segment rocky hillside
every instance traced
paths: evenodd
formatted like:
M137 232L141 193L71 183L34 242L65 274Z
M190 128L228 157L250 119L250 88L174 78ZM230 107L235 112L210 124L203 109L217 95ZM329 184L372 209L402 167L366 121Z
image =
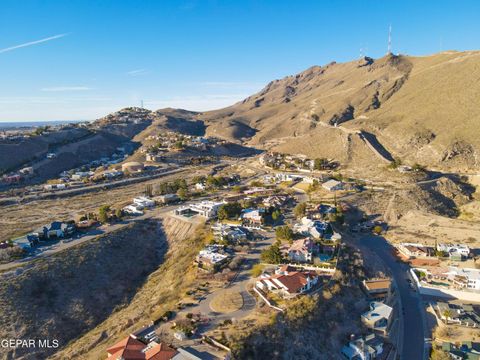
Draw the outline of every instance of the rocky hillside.
M292 153L303 153L311 157L320 156L334 157L345 163L358 163L379 162L366 148L364 138L358 134L361 130L393 156L412 164L416 162L445 169L466 170L480 167L480 141L479 132L480 116L476 110L480 97L480 51L458 52L451 51L423 57L401 56L388 55L379 59L366 58L346 63L331 63L325 66L314 66L296 75L270 82L264 89L241 102L220 110L200 114L196 117L205 121L207 134L245 142L254 146Z
M168 250L164 257L162 264L150 271L143 271L145 281L141 287L132 290L135 294L133 298L117 307L111 315L102 322L93 326L85 327L86 333L77 332L78 337L58 352L50 357L55 360L76 359L105 359L106 348L140 327L161 316L167 310L174 309L176 304L182 297L188 287L195 279L195 268L193 262L195 256L204 244L204 235L201 231L201 225L183 221L170 217L161 220L163 230L168 246ZM129 259L122 261L113 261L116 266L129 268L134 265L142 269L145 261L142 257L144 252L142 248L146 240L144 236L130 237L130 249L121 254ZM105 285L106 290L117 288L119 283L113 283ZM92 278L102 277L103 271L97 271L97 275ZM156 241L161 241L162 237L158 237ZM137 259L136 251L140 252ZM144 251L149 251L148 246ZM123 279L122 284L127 284ZM88 281L88 276L84 277Z
M36 262L22 273L0 278L0 339L57 339L61 347L96 326L118 310L131 302L137 291L164 260L168 245L160 224L156 221L145 221L130 225L126 228ZM0 359L45 359L54 349L25 349L0 353Z

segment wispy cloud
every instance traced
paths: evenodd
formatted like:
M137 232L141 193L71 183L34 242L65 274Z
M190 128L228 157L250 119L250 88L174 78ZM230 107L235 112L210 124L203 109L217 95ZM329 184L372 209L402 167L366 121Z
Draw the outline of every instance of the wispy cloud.
M59 86L57 87L46 87L41 89L41 91L48 92L61 92L80 91L87 91L92 89L86 86Z
M69 104L77 102L79 103L92 102L112 102L114 99L110 97L100 96L75 96L59 97L58 95L52 96L22 96L0 97L0 104L16 105L35 104Z
M145 74L149 73L148 72L146 69L142 68L141 69L137 69L129 71L125 74L132 76L137 76Z
M60 34L45 38L38 40L25 43L5 48L1 49L0 48L0 53L3 53L11 51L18 49L35 45L51 41L57 39L62 38L68 35L67 33L63 34Z

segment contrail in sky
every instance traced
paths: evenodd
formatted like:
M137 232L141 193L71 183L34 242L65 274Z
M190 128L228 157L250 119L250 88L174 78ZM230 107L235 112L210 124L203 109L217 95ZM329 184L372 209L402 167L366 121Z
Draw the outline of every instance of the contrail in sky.
M68 35L67 33L63 34L60 34L49 37L42 39L25 43L6 48L2 49L0 49L0 53L3 53L15 50L21 48L27 47L38 44L46 42L64 37Z

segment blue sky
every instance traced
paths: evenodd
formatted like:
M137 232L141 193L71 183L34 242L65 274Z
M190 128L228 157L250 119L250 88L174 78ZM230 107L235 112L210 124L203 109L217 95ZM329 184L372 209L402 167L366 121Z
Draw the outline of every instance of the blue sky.
M0 121L66 120L93 119L126 106L139 105L142 98L146 108L180 107L192 110L207 110L227 106L259 90L271 80L293 74L313 65L322 65L332 61L348 61L358 57L362 47L368 56L379 57L386 53L388 25L393 24L393 51L413 55L423 55L451 49L462 50L478 49L480 38L480 2L476 1L269 1L211 1L69 0L1 0L0 8Z

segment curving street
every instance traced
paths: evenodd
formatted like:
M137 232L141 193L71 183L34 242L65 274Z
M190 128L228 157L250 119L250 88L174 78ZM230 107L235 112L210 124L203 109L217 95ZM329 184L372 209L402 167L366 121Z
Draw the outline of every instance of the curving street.
M397 260L392 252L393 248L382 236L366 235L355 239L356 244L360 249L364 247L377 254L389 269L396 283L396 287L399 293L403 310L400 310L401 314L400 318L403 323L401 334L400 349L401 359L406 360L424 360L426 350L424 336L424 326L422 310L422 302L418 292L413 290L407 281L407 273L409 266Z

